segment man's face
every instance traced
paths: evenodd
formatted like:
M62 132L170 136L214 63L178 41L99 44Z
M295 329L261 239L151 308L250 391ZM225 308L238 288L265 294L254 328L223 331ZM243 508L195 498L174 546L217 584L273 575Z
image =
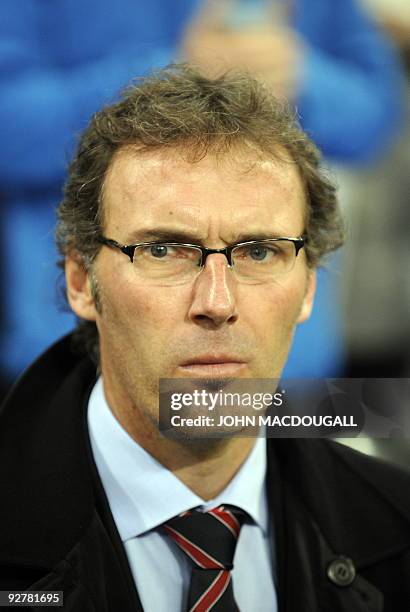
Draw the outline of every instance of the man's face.
M95 261L94 274L99 286L101 305L98 313L89 298L89 282L81 289L88 297L87 306L71 294L71 304L78 315L96 321L100 337L101 367L107 396L111 402L125 404L142 415L156 419L159 379L179 377L199 378L230 377L279 378L289 350L295 325L309 317L314 293L314 274L308 270L304 249L299 253L293 268L286 277L261 284L248 284L238 281L223 254L210 255L203 270L194 280L178 286L153 285L139 279L128 257L118 250L103 247ZM184 161L179 154L159 152L144 155L128 147L115 156L104 185L104 235L124 244L155 240L154 231L169 232L169 242L177 235L184 236L179 241L199 244L216 249L252 237L299 236L303 233L305 198L301 181L294 163L278 161L258 161L256 157L236 154L218 157L209 155L196 164ZM70 294L70 274L68 270L67 280Z

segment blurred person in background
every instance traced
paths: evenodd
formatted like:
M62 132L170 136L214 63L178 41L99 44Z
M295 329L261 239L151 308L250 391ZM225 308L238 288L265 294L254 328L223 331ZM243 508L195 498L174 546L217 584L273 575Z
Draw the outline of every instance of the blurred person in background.
M64 317L58 312L53 228L55 223L54 209L61 196L61 187L75 134L85 126L91 115L133 77L144 74L148 69L165 65L172 60L183 29L196 7L196 0L148 0L112 2L108 0L67 1L56 0L52 2L3 0L0 4L0 99L1 139L0 162L2 293L3 316L1 322L0 353L0 374L5 388L44 347L74 326L74 318L67 313Z
M343 313L346 332L347 364L346 374L351 377L410 378L410 242L409 238L410 218L409 198L410 186L410 5L407 0L362 0L364 5L392 38L401 54L406 71L405 121L399 137L395 143L377 163L368 168L350 172L345 179L347 185L345 203L345 212L351 228L349 249L346 249L343 261ZM410 469L410 450L409 439L380 439L367 442L369 452L397 462ZM385 397L386 406L390 406L392 417L397 409L396 402L390 397Z
M365 169L360 169L350 173L349 196L346 200L346 211L350 218L351 234L351 247L345 255L346 268L345 289L345 313L349 359L349 371L352 376L368 376L389 377L410 375L410 273L410 243L409 239L410 213L408 203L410 185L410 4L401 0L362 0L393 38L402 54L407 77L405 103L405 121L399 137L395 143L377 163Z
M296 105L302 125L319 145L332 165L350 167L373 164L391 144L401 120L401 71L392 47L380 30L357 2L348 0L205 0L197 19L188 30L183 47L185 57L213 74L234 66L250 71L268 83L276 95L287 98ZM335 260L318 274L317 308L309 322L297 331L294 345L284 376L343 376L345 363L344 336L340 303L339 260Z

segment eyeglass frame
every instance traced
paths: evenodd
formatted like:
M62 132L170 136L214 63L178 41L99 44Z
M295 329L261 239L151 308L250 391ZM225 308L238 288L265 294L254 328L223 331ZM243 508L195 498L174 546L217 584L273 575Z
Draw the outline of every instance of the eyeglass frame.
M232 256L232 252L235 248L255 244L261 244L282 241L293 242L295 249L295 260L300 250L306 245L307 240L305 236L295 237L277 237L240 242L220 249L212 249L197 244L176 242L161 240L131 244L129 245L122 245L113 239L107 238L100 234L96 239L100 244L119 250L130 258L132 264L134 260L135 249L139 247L146 247L160 245L187 247L192 247L201 251L201 259L198 265L199 268L204 268L208 256L212 254L221 254L225 255L229 267L233 269Z

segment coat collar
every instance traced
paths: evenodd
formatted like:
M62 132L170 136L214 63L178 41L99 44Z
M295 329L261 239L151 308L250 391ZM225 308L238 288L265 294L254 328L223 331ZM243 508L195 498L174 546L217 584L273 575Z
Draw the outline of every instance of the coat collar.
M91 520L94 506L94 496L86 443L83 412L84 402L95 375L95 369L88 359L79 360L70 350L71 338L67 337L51 348L24 374L11 391L1 410L0 443L0 478L7 503L0 504L0 562L43 568L52 568L82 536Z
M400 469L365 455L333 441L305 439L270 439L269 443L270 453L276 457L275 463L280 466L282 480L298 502L298 507L304 507L306 513L314 521L328 543L330 548L353 559L358 569L364 568L385 556L387 551L398 551L410 546L410 498L409 475ZM377 523L377 538L374 530Z

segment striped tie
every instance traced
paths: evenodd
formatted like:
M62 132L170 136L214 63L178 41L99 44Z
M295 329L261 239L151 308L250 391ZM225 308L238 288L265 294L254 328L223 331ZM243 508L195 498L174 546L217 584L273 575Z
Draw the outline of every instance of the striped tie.
M233 592L231 574L235 549L242 524L245 519L246 514L237 508L220 506L204 513L195 510L186 512L172 519L164 525L164 530L187 556L194 562L189 590L187 611L192 612L238 612L238 607L235 602Z

